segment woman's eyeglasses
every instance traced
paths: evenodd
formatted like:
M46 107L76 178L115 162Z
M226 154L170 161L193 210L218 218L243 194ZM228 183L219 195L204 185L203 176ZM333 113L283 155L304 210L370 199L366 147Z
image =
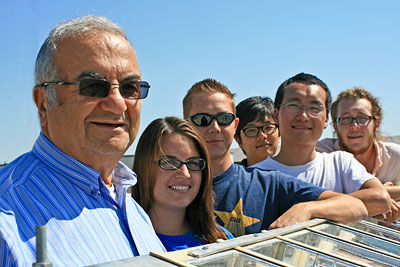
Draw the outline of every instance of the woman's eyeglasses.
M250 138L257 137L261 131L265 134L270 135L276 132L277 128L278 130L277 124L272 124L271 123L258 127L255 126L243 128L241 131L245 134L246 137Z
M158 165L161 169L168 170L177 170L181 168L182 164L185 164L189 170L195 171L199 171L204 170L206 166L206 162L204 159L200 158L192 158L186 161L181 161L178 159L174 157L162 157L157 161Z
M211 123L213 119L215 119L219 125L225 126L229 125L234 121L236 117L234 114L230 113L219 113L215 115L211 115L206 113L201 113L191 116L185 117L186 120L188 120L192 121L195 125L203 127L209 126Z
M79 95L92 98L104 98L108 96L110 89L111 85L119 85L119 90L122 96L127 99L143 99L147 97L150 86L146 81L140 81L134 80L130 81L126 81L119 84L113 84L108 81L104 79L90 78L84 78L79 81L73 82L65 82L61 81L55 82L44 82L39 86L45 87L52 84L61 85L78 85L79 91Z

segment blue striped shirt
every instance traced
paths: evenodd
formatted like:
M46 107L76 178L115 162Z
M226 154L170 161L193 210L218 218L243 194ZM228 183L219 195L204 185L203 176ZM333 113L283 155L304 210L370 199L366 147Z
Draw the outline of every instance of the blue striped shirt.
M113 172L112 182L116 189L116 197L114 201L98 172L67 155L60 150L41 133L34 145L33 150L21 156L0 170L0 266L29 266L36 261L35 226L40 225L47 225L47 244L49 260L56 266L80 266L118 260L139 255L147 254L151 251L166 251L156 235L149 218L143 210L127 193L127 188L137 183L136 174L122 163L118 163Z

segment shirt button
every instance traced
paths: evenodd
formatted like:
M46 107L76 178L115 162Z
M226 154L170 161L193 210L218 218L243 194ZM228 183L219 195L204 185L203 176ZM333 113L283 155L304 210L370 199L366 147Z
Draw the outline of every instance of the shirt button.
M91 193L93 196L97 196L99 193L96 189L92 187L91 189Z

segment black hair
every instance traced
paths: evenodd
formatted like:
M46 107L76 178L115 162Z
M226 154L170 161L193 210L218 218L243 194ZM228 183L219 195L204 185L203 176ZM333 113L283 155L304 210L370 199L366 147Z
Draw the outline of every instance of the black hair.
M274 105L278 110L280 106L284 97L285 90L291 83L296 82L303 83L309 85L318 85L325 90L326 94L326 99L325 103L327 115L328 115L332 100L331 94L329 89L325 83L317 77L313 75L304 73L300 73L283 82L279 87L276 93Z
M268 116L274 119L274 103L271 98L267 97L253 96L255 97L250 97L240 102L236 107L236 115L239 119L239 123L235 133L235 137L240 139L240 132L249 122L256 121L264 121L265 117Z

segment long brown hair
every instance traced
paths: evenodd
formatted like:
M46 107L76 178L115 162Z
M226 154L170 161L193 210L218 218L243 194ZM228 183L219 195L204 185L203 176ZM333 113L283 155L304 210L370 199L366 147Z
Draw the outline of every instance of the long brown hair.
M133 169L136 173L138 177L138 182L133 188L132 195L135 199L143 208L147 212L150 210L153 199L153 190L155 181L153 170L158 167L156 161L161 152L161 141L164 136L172 134L180 134L190 138L195 144L201 157L207 161L206 168L202 171L202 176L201 185L198 194L186 209L186 218L194 232L203 243L210 243L214 242L218 239L226 239L226 235L216 224L213 209L213 205L212 176L209 156L206 145L202 138L192 127L188 122L177 117L166 117L157 119L151 122L144 131L140 138L136 148Z

